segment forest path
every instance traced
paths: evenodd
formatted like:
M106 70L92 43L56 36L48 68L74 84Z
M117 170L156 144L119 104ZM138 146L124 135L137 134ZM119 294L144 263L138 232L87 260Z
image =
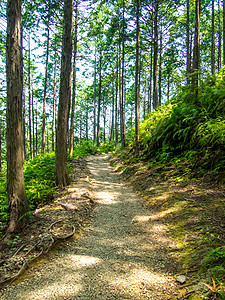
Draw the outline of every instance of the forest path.
M88 163L91 173L90 177L93 185L96 200L98 204L92 213L90 224L86 227L80 238L68 240L65 247L56 253L46 262L35 268L32 275L7 287L0 299L84 299L88 300L103 299L130 299L134 300L153 299L175 299L176 285L175 280L171 273L175 270L172 255L176 248L175 243L166 236L166 226L161 224L154 212L147 209L128 185L122 181L109 165L108 155L101 155L88 157Z

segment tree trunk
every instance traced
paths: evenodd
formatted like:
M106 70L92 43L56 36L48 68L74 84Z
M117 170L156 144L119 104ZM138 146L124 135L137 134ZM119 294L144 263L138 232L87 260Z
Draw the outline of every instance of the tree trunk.
M193 71L192 78L192 85L195 90L196 94L198 92L197 90L199 78L200 64L200 4L200 0L196 0L195 5L195 28L194 43L193 60L192 73Z
M150 72L149 81L148 96L148 113L151 112L151 108L152 104L151 102L152 98L152 73L153 69L152 71L153 67L152 69L153 65L153 48L151 45L150 61Z
M212 25L211 32L211 71L212 75L215 74L215 28L214 24L215 19L214 8L214 0L212 0L212 23L211 27Z
M53 108L52 125L52 151L55 151L55 130L56 114L56 86L57 70L57 50L55 45L54 64L54 82L53 99Z
M186 32L187 37L186 42L187 57L186 64L187 81L188 86L190 83L190 74L191 68L190 64L191 60L190 55L190 7L189 0L187 0L187 15Z
M7 36L6 59L7 89L7 167L7 190L9 206L9 221L8 232L14 232L19 230L26 218L22 218L29 209L25 188L23 169L23 144L22 121L22 89L21 66L21 37L20 33L21 19L21 2L18 0L8 0L7 7Z
M31 96L32 98L31 91L31 55L30 38L30 33L29 31L28 42L28 91L29 95L28 99L29 111L29 137L30 155L31 159L33 159L33 154L32 131L32 109L31 104L32 106L31 100L32 102Z
M59 97L58 120L57 124L56 145L55 167L56 169L56 184L59 186L66 186L69 182L67 171L67 141L68 119L69 105L70 101L71 91L71 76L72 66L71 62L72 54L72 30L73 0L64 0L64 22L63 31L62 50L61 67L60 84Z
M76 90L76 67L77 49L77 40L78 22L78 0L76 0L75 11L75 23L74 42L74 51L73 56L74 54L73 61L73 80L72 99L71 120L70 127L69 148L69 154L72 158L73 152L74 141L73 143L74 136L74 124L75 116Z
M223 65L225 65L225 0L223 0Z
M45 136L46 118L46 101L47 87L48 69L49 50L50 32L49 26L50 20L50 10L48 13L47 31L47 42L46 55L45 72L44 88L43 105L42 122L42 153L45 154Z
M140 32L139 23L139 13L140 15L139 6L139 0L136 0L136 53L135 72L135 152L138 153L139 151L139 97L140 99L139 90L139 36Z
M34 157L36 152L35 151L35 126L34 111L34 98L33 89L32 92L32 128L33 144L33 157Z
M99 72L99 92L98 99L97 116L97 147L101 146L100 145L100 118L101 102L101 83L102 79L101 75L102 77L101 71L102 73L102 51L100 51L100 55Z
M0 174L2 170L2 119L0 115Z
M97 56L96 58L97 54L96 49L95 47L95 59L94 74L94 117L93 132L93 141L95 145L96 141L96 100L97 92L96 85L97 69Z
M157 81L157 77L158 59L158 9L159 3L158 5L158 0L155 0L154 9L155 9L154 14L154 48L153 67L153 109L157 108L159 104L158 99Z
M160 107L162 103L162 50L163 38L162 27L161 25L160 37L160 41L159 58L159 74L158 78L159 92L159 96L158 98L159 104Z
M125 10L125 1L123 0L123 4L122 23L122 61L121 80L121 92L120 111L120 123L121 141L122 147L125 148L125 126L124 107L124 68L125 50Z
M218 17L218 28L219 26L218 31L218 71L220 70L222 62L221 59L221 17L220 4L220 0L218 0L218 12L219 10Z
M115 104L115 144L116 148L118 144L118 76L119 68L118 63L119 65L118 58L118 54L117 52L116 68L116 87Z

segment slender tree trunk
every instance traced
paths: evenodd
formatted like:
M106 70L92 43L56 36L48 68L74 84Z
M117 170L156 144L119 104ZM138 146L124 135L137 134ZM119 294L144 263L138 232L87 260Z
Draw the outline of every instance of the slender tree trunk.
M225 0L223 0L223 65L225 65Z
M159 92L159 96L158 98L159 104L161 107L162 101L162 54L163 38L162 27L161 25L160 38L160 42L159 59L159 74L158 78Z
M24 214L29 211L28 201L26 195L23 170L23 160L24 154L22 124L22 89L21 66L21 37L20 33L21 19L21 2L18 0L8 0L7 7L7 36L6 59L7 89L7 117L6 115L7 123L7 190L9 206L9 221L8 232L14 232L19 230L26 218L23 218Z
M36 155L38 155L38 101L36 101L36 142L35 140L36 148Z
M47 31L47 42L46 55L45 72L44 89L43 104L42 121L42 153L45 154L45 136L46 118L46 103L47 87L48 69L49 51L50 33L49 24L50 26L50 8L48 14Z
M57 50L55 46L54 63L54 82L53 99L53 108L52 125L52 151L55 151L55 131L56 115L56 87L57 71Z
M212 22L211 27L212 25L211 32L211 36L212 34L211 39L211 73L214 74L215 74L215 28L214 24L215 22L214 5L214 0L212 0Z
M0 174L2 171L2 119L0 115Z
M152 98L152 71L153 67L152 69L153 65L153 48L151 45L150 61L150 72L149 81L148 96L148 113L151 112L151 108L152 104L151 102Z
M98 100L97 117L97 147L101 146L100 145L100 118L101 102L101 95L102 73L101 75L102 69L102 51L100 51L100 55L99 72L99 89Z
M193 61L192 71L193 73L192 77L192 81L193 89L194 87L196 93L198 92L197 90L199 78L200 64L200 8L201 4L200 0L196 0L195 5L195 29L194 42Z
M167 99L169 102L170 96L170 76L168 73L167 86Z
M33 157L34 157L36 152L35 151L35 126L34 111L34 94L32 89L32 128L33 144Z
M28 44L28 82L29 98L28 102L29 106L29 140L30 150L30 154L31 160L33 157L33 153L32 136L32 105L31 100L32 102L31 96L32 98L31 91L31 55L30 38L30 33L29 31Z
M122 21L122 60L121 85L121 92L120 111L120 120L121 138L121 143L123 148L125 148L125 129L124 110L124 72L124 68L125 50L125 15L125 1L123 0L123 4Z
M88 136L88 122L89 116L88 112L89 108L88 105L88 101L86 101L86 118L85 122L86 132L86 139L87 141L89 137Z
M96 101L97 91L96 86L97 70L97 56L96 47L95 49L95 58L94 75L94 116L93 133L93 141L95 145L96 142Z
M111 119L112 117L111 126L110 141L110 143L112 139L114 142L114 127L115 111L115 99L114 84L114 76L113 74L112 90L112 114Z
M76 67L77 49L77 40L78 22L78 0L76 0L75 11L75 23L74 42L74 48L73 67L73 80L72 99L71 120L70 126L70 130L69 149L69 153L72 158L73 152L74 141L73 143L74 136L74 124L75 116L76 90Z
M116 68L116 87L115 104L115 144L116 148L118 144L118 86L119 68L118 63L119 65L118 58L118 54L117 52Z
M67 171L67 141L68 119L68 115L69 107L71 92L71 76L72 66L71 62L72 54L72 27L73 17L72 19L73 11L73 0L64 0L64 20L63 33L62 50L61 69L60 84L59 97L58 120L57 124L56 145L55 167L56 169L56 184L59 186L66 186L69 182Z
M140 32L139 21L139 16L140 12L139 5L139 0L136 0L136 53L135 72L135 152L138 153L139 151L139 97L140 99L139 90L139 36Z
M190 83L190 74L191 68L190 64L191 60L190 55L190 7L189 0L187 0L187 15L186 32L186 37L187 35L186 44L187 56L186 65L187 81L187 85L191 84Z
M218 30L218 72L220 69L222 64L221 55L221 15L220 0L218 0L218 26L219 27Z
M154 7L154 44L154 48L153 67L153 109L157 108L159 104L158 95L157 82L157 78L158 60L158 9L159 3L158 5L158 0L155 0Z

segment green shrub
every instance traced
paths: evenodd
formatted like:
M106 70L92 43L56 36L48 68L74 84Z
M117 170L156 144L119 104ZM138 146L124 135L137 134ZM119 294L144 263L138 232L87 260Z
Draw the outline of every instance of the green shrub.
M100 152L105 153L107 153L115 150L115 147L112 143L106 142L104 144L100 145Z
M77 158L86 156L96 154L98 149L97 148L92 141L88 140L90 141L81 141L83 142L75 147L74 148L73 154L73 158Z

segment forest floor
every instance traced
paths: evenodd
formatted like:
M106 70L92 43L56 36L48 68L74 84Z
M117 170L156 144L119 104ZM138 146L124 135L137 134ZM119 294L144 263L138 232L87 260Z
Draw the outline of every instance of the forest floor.
M138 195L130 185L117 174L109 164L108 155L103 154L98 156L91 156L86 159L89 171L86 169L84 160L78 168L74 162L74 177L81 177L62 193L57 195L52 203L36 211L34 215L33 226L18 237L16 247L12 247L15 239L5 241L1 246L4 254L2 266L7 265L7 249L20 249L20 242L28 237L24 248L15 255L10 254L12 260L24 251L26 257L31 256L29 266L26 272L15 281L2 286L0 292L0 299L93 299L130 299L134 300L151 299L159 300L168 299L187 299L196 291L201 293L204 288L200 281L192 275L196 270L197 263L189 270L184 269L184 263L182 259L182 251L188 240L196 238L191 231L186 231L183 243L179 242L180 236L173 234L172 224L179 227L181 222L176 213L181 213L181 219L188 221L189 227L196 223L198 207L193 217L190 213L186 219L185 207L190 202L194 208L197 201L193 193L184 186L182 191L175 185L156 182L155 178L146 175L140 165L130 169L126 167L122 170L128 170L125 175L130 178L135 190L146 191L142 196ZM57 237L69 236L74 227L76 230L73 236L63 241ZM171 197L176 203L175 207L165 207ZM218 219L220 215L212 215L219 223L218 227L223 225ZM45 240L49 241L45 245L45 256L41 247ZM205 211L200 201L200 210ZM224 195L216 194L221 200ZM31 260L38 256L37 262ZM149 191L147 196L146 189L147 184Z

